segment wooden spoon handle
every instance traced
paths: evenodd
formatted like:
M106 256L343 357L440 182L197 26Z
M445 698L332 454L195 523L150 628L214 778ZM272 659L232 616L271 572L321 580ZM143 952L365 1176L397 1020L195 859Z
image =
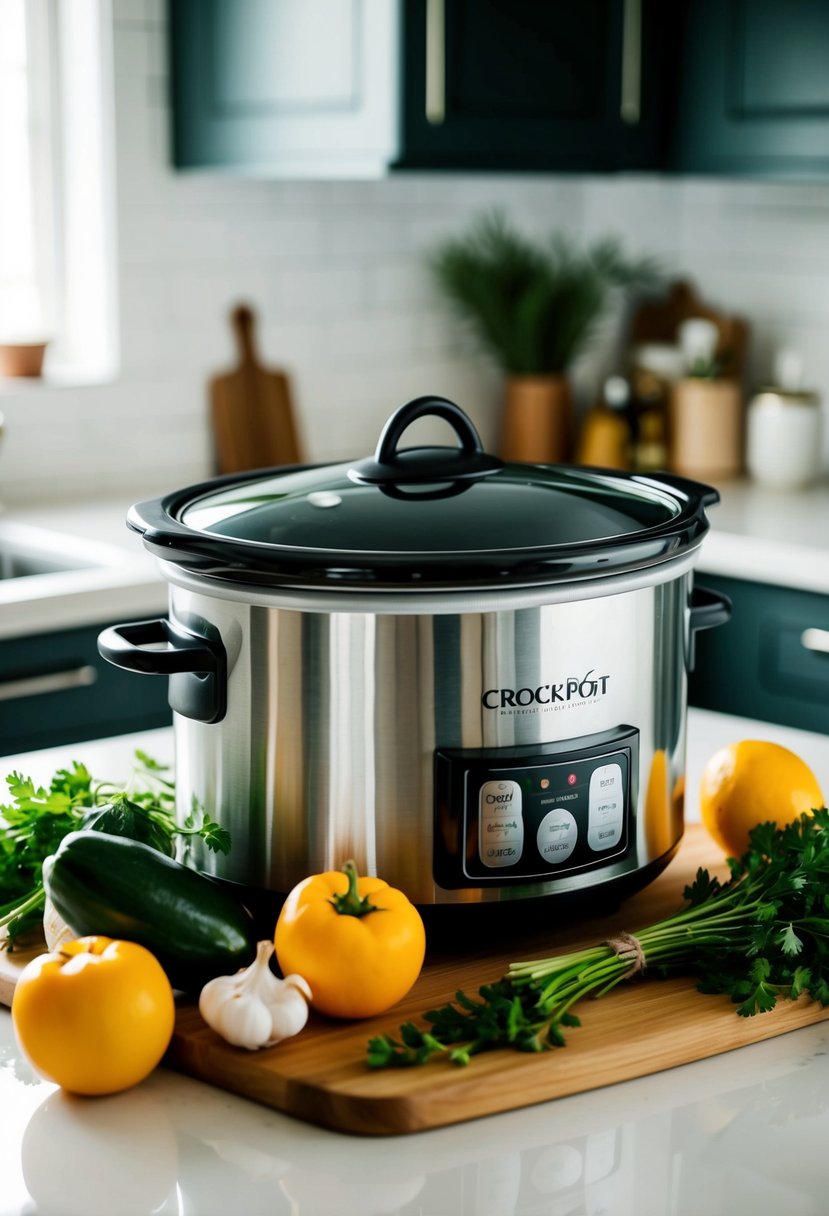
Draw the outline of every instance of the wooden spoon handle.
M240 362L244 364L253 364L257 362L254 336L255 316L251 308L246 305L239 305L232 311L231 320L236 336L237 346Z

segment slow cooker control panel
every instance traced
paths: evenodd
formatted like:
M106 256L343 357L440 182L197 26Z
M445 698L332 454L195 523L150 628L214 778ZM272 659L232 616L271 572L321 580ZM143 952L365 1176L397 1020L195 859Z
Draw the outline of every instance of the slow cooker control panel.
M448 888L545 880L603 866L627 852L636 791L633 787L638 769L638 730L622 725L611 731L552 744L492 749L439 749L435 757L435 835L434 870L436 882Z

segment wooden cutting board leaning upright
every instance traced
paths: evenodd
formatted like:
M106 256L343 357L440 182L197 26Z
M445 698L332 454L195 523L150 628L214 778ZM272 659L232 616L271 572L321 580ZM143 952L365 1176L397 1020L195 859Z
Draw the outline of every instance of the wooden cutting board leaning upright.
M255 315L249 307L242 305L232 311L231 320L236 335L239 362L235 370L212 377L209 386L209 396L218 472L223 474L273 466L299 463L302 459L289 379L285 372L263 367L258 360L255 338Z

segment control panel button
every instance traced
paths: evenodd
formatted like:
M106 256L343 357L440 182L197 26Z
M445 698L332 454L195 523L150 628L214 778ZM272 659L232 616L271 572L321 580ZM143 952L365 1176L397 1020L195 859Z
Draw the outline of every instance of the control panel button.
M621 839L624 817L624 786L621 766L617 763L612 763L596 768L590 775L588 806L588 828L587 839L589 847L597 853L616 846Z
M523 850L524 828L522 813L522 790L517 782L510 780L491 780L484 783L479 789L479 856L482 864L489 868L499 868L515 865L521 858Z
M575 847L578 836L577 822L571 812L561 807L556 807L543 816L537 830L537 845L540 856L549 864L558 865L569 859Z

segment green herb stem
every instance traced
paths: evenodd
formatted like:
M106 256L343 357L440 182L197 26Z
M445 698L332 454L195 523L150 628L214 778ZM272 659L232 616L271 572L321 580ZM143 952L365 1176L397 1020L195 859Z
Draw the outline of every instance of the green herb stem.
M4 929L18 919L29 916L33 912L42 912L45 904L45 893L42 887L32 892L27 899L16 903L12 902L0 908L0 929Z

